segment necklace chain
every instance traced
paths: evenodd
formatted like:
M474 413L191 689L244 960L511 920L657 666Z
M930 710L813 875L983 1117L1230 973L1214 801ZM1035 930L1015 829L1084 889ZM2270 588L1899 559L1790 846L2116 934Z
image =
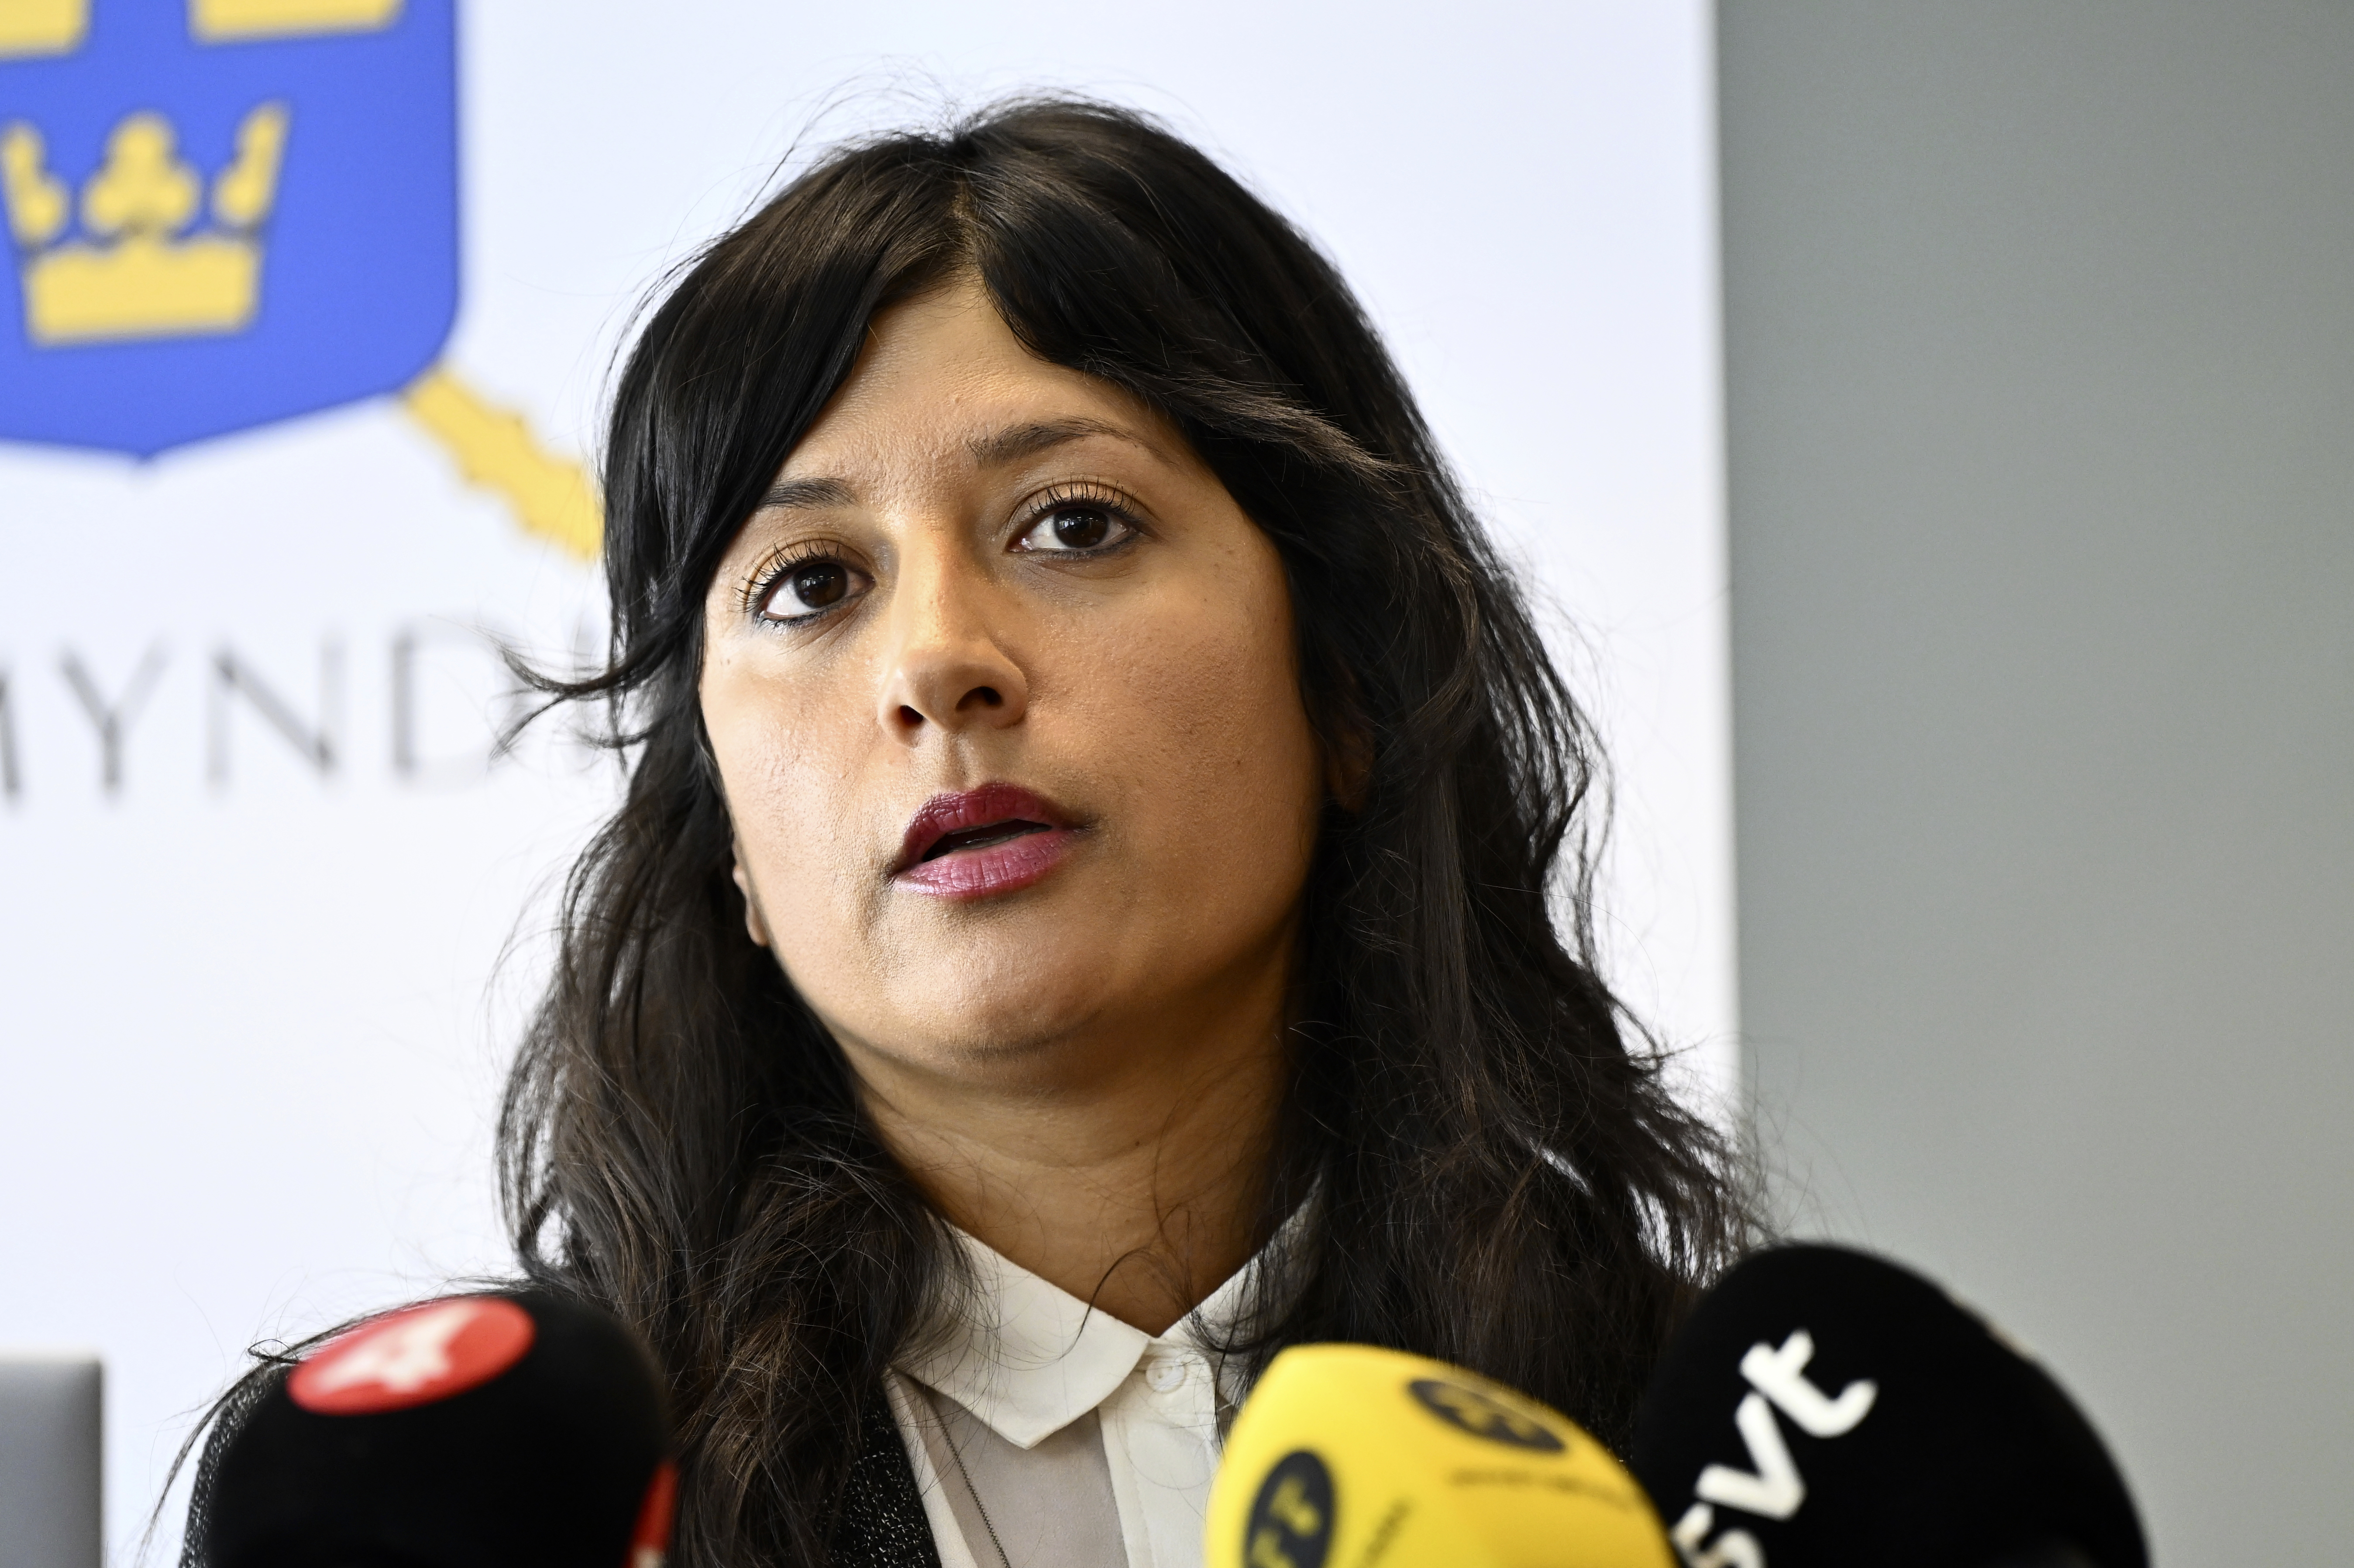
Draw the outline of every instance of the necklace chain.
M1003 1547L986 1507L971 1479L955 1436L942 1421L940 1431L969 1497L972 1499L1002 1568L1011 1568L1010 1559Z

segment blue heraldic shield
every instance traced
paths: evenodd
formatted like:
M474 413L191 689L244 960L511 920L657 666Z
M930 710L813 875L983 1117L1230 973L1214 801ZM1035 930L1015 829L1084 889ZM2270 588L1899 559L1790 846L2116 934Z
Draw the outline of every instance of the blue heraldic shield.
M459 297L453 0L0 0L0 194L11 243L6 285L0 288L0 439L149 454L403 387L438 359Z

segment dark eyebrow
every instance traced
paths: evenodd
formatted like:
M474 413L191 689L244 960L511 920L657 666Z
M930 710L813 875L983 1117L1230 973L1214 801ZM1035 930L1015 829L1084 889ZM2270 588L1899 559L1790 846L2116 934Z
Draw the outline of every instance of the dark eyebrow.
M1114 424L1088 418L1071 418L1018 424L987 436L975 438L968 443L970 451L983 467L999 467L1012 464L1066 442L1095 437L1108 437L1131 443L1160 458L1159 449L1137 434Z
M771 486L755 508L755 512L774 509L811 509L853 505L854 498L849 485L839 479L817 478L800 480L781 481Z
M1166 461L1158 448L1141 437L1115 424L1079 416L1065 419L1023 423L970 440L967 448L983 467L1002 467L1070 441L1105 436L1126 441ZM754 511L808 509L850 506L856 501L849 483L832 477L779 481L766 492Z

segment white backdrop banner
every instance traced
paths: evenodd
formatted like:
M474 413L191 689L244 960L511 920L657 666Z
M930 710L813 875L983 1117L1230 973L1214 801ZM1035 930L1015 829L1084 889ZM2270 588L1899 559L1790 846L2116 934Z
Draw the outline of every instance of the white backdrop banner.
M1700 0L1353 8L1213 0L1183 7L921 1L885 9L709 0L0 0L0 191L13 243L0 297L0 1348L93 1348L108 1360L110 1549L126 1561L191 1416L239 1365L245 1347L503 1263L487 1156L499 1073L544 953L549 888L616 789L614 768L548 726L505 758L492 744L513 703L490 636L562 664L595 657L602 640L590 460L603 377L644 291L819 146L875 125L930 121L1017 89L1074 88L1161 113L1318 237L1361 291L1499 534L1537 577L1560 647L1614 751L1620 806L1605 924L1617 981L1691 1058L1701 1093L1729 1087L1734 1010L1708 38Z

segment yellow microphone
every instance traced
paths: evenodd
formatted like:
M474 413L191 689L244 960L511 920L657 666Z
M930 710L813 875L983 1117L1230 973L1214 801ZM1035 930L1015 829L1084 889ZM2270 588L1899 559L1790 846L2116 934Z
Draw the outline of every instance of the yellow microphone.
M1292 1348L1277 1356L1235 1419L1207 1507L1205 1568L1673 1568L1673 1555L1646 1493L1607 1449L1558 1413L1499 1384L1439 1361L1363 1345L1319 1344Z

